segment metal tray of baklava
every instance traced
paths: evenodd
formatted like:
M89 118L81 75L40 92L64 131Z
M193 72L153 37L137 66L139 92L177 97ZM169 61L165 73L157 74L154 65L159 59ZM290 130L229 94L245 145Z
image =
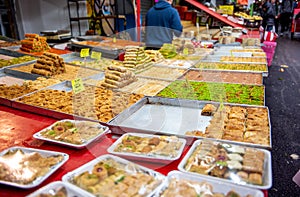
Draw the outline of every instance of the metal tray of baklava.
M98 60L90 57L82 58L79 53L75 52L73 53L60 56L64 59L64 61L67 63L72 65L79 66L84 68L96 70L103 71L104 69L105 68L95 67L97 66L93 67L87 65L92 63L96 65L96 64L110 64L108 63L112 61L116 61L118 60L113 60L108 58L100 57L102 58ZM108 66L110 65L106 65Z
M200 75L202 71L204 76L205 74L205 72L212 72L216 73L215 77L216 79L220 79L219 75L222 73L228 73L226 74L230 75L230 73L238 73L247 75L247 74L251 75L252 74L258 74L262 76L260 83L261 84L249 84L239 83L237 84L252 85L263 85L263 77L264 77L262 73L258 71L257 72L255 71L231 70L226 70L208 69L190 68L183 76L178 79L179 80L184 80L186 79L186 75L190 73L189 72L195 71L199 72ZM207 81L210 82L214 82L212 81L205 80L208 79L207 77L202 80L203 81L197 80L188 80L190 81L194 81L203 82ZM226 83L226 82L224 82L220 81L220 83ZM227 82L228 83L229 83L233 84L231 82ZM218 83L217 81L216 83Z
M4 84L8 86L15 85L21 85L23 84L25 80L35 80L40 76L38 75L32 74L20 72L15 72L8 69L0 69L0 84ZM2 98L0 96L0 102L2 105L11 106L12 104L11 100L10 99Z
M187 138L187 144L189 144L193 138L204 138L199 136L193 136L186 135L186 131L205 131L207 126L210 125L210 121L212 120L212 116L206 116L200 115L205 104L209 104L220 105L220 103L216 102L180 99L176 99L157 97L148 97L146 96L133 105L128 108L112 119L108 124L112 132L112 133L121 134L131 132L149 133L154 134L175 135L180 137ZM228 103L224 103L224 105L258 108L266 108L268 113L269 136L267 136L270 142L268 145L256 144L246 142L236 141L235 142L222 139L217 140L228 142L262 148L272 148L271 135L271 126L269 110L267 106L259 106L238 104Z
M68 119L83 120L94 121L99 122L99 120L88 118L81 116L76 115L49 109L44 107L37 106L24 103L18 100L21 99L27 96L29 96L39 92L40 91L47 89L63 91L68 92L72 91L72 86L70 81L65 81L58 84L53 85L31 93L22 96L18 98L12 100L12 107L18 109L34 113L51 117L58 119ZM100 122L102 125L106 126L106 123Z
M190 68L192 69L199 70L216 71L220 71L237 72L249 72L258 73L262 73L263 77L268 77L269 74L268 69L268 65L266 64L260 64L262 65L267 69L264 71L247 70L239 70L223 69L219 69L215 68L209 69L211 68L200 68L196 66L194 67L196 68ZM210 63L219 63L228 64L230 63L218 62L207 62ZM245 63L241 63L234 62L232 63L230 64L243 64ZM206 62L202 62L200 63L204 63Z

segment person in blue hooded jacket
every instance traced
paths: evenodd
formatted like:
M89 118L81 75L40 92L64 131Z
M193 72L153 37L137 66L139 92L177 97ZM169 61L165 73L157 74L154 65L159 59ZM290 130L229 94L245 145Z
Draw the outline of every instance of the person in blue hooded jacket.
M183 28L180 19L178 11L172 7L173 0L160 0L147 12L145 20L146 32L145 37L146 47L149 48L158 49L165 43L171 43L174 35L178 37L181 35Z

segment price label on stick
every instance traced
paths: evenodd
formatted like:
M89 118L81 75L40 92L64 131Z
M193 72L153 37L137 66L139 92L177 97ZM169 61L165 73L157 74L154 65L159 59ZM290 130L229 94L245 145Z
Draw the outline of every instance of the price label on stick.
M91 58L93 59L100 60L101 59L102 53L100 52L92 51Z
M81 49L80 53L80 57L84 57L82 58L87 57L89 56L89 48L85 48Z
M81 78L77 78L77 79L71 81L72 87L74 94L76 94L82 92L84 90L84 86Z
M113 43L116 43L117 40L116 37L113 37Z

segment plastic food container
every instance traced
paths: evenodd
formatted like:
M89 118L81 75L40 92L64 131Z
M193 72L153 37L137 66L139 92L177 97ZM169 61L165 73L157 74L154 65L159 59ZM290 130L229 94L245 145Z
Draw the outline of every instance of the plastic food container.
M169 163L178 159L179 159L183 151L186 141L185 139L179 138L175 136L169 136L148 134L136 133L127 133L123 135L114 143L107 149L108 152L128 159L143 160L152 162L156 162Z
M50 195L54 196L58 194L65 194L65 196L72 197L84 197L86 196L77 189L79 188L77 188L72 185L71 184L60 181L54 181L56 182L52 182L43 187L28 195L25 197L35 197L45 195Z
M258 189L269 189L272 185L271 155L269 151L262 149L253 148L215 141L209 140L196 140L184 158L180 163L178 167L180 171L196 175L202 177L209 177L217 181L221 181L229 183L234 183Z
M64 119L65 120L58 121L46 128L38 132L33 135L34 138L70 147L79 149L83 148L104 135L109 131L109 128L100 124L96 122L78 120L74 120ZM66 128L69 127L65 124L73 124L69 126L72 127L70 128ZM55 129L59 129L56 132ZM89 132L90 136L87 134Z
M101 196L120 196L121 194L131 196L137 195L142 196L148 197L152 196L162 183L164 182L165 176L155 171L116 156L111 155L107 155L103 155L64 175L62 179L64 181L72 184L78 187L87 196L92 196L96 195Z
M18 177L16 177L16 181L5 181L1 179L0 182L2 184L26 189L35 187L42 183L44 181L52 174L58 169L69 159L69 155L68 154L54 151L41 150L37 149L21 147L15 146L17 147L12 147L5 150L0 153L0 157L2 157L2 162L0 163L4 163L4 165L0 167L2 168L6 164L9 167L10 166L12 161L8 161L13 159L16 160L21 157L22 152L26 155L28 154L27 158L32 155L31 159L32 157L33 162L36 161L37 157L35 156L35 152L36 153L40 154L43 158L60 156L62 157L60 161L59 161L55 164L50 166L48 171L43 175L42 176L38 176L32 181L28 183L24 184L20 183L20 178L18 181ZM19 150L20 152L16 152L16 157L3 159L3 156L10 153L10 152L17 151ZM21 172L24 170L24 166L20 166L20 169L15 169ZM17 167L18 161L14 161L15 164L14 167ZM28 173L29 175L30 171L24 171ZM6 162L4 161L7 160Z
M208 177L201 177L176 171L170 171L163 184L154 196L157 197L173 197L173 191L175 191L178 197L183 196L181 197L187 196L192 194L196 194L196 196L201 196L207 194L216 194L216 193L225 195L233 191L237 194L241 196L262 197L264 196L263 192L257 189L249 188L233 184L228 183L221 181L217 181Z

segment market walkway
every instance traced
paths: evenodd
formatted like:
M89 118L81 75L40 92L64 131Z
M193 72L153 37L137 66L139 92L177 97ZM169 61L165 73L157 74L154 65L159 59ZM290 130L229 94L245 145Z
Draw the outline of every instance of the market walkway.
M265 79L264 83L266 87L266 104L269 108L271 117L272 131L272 148L273 186L269 192L269 197L277 197L281 196L288 197L300 197L300 188L292 180L293 176L300 170L300 159L296 160L291 157L292 153L300 156L300 75L300 40L291 41L288 37L278 38L277 47L273 63L269 70L269 77ZM288 66L288 68L284 68L284 64Z

